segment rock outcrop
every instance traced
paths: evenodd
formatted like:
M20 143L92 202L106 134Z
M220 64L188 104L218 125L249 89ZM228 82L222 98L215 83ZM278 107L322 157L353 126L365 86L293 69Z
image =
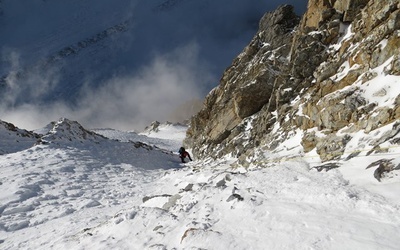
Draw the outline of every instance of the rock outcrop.
M50 131L41 137L40 143L64 143L62 144L69 143L79 143L90 142L99 143L103 141L107 140L107 138L103 136L93 132L86 129L80 124L78 122L74 121L65 118L61 118L56 122L51 122L52 127Z
M251 42L224 73L219 86L212 90L206 98L203 109L192 118L185 142L198 157L232 155L247 161L255 154L254 149L257 145L272 150L282 141L293 135L294 131L301 131L303 152L307 153L315 149L323 162L340 158L344 153L345 146L352 138L351 134L361 130L367 134L383 126L393 124L390 134L398 135L396 121L400 116L400 94L397 89L392 88L400 75L400 4L398 0L309 0L307 11L301 19L294 14L292 7L287 5L279 7L276 11L266 14L260 22L259 30ZM393 138L383 136L370 143L375 148ZM384 82L376 81L381 76Z
M204 108L191 120L191 127L188 131L186 142L194 147L197 154L207 153L199 148L203 145L210 145L211 148L220 144L236 134L235 130L243 119L259 111L266 105L272 106L269 108L274 110L273 95L273 89L278 85L284 85L284 75L281 73L287 71L288 57L290 52L294 28L299 24L300 18L296 16L292 6L286 5L281 7L276 11L265 15L260 22L260 30L241 54L233 62L232 66L227 69L223 75L220 82L220 86L211 91L204 103Z
M39 135L33 132L18 128L14 124L6 122L0 120L0 155L12 153L27 149L33 146L40 137Z

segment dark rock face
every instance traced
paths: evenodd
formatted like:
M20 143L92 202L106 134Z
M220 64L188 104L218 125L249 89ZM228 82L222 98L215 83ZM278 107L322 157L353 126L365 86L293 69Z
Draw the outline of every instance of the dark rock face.
M351 138L349 134L361 130L368 133L378 128L394 122L400 118L400 93L391 104L380 106L366 98L362 85L377 77L374 68L381 67L385 75L400 76L400 4L398 0L309 0L308 9L301 20L294 14L291 6L282 6L262 18L259 30L251 42L224 73L218 86L207 96L202 110L192 118L185 142L198 157L210 156L215 157L231 154L242 159L250 159L255 147L260 145L271 151L297 129L303 131L302 147L305 153L315 149L323 161L340 158L343 153L343 149ZM378 91L372 93L374 97L388 99L391 95L386 88L377 86ZM395 124L391 134L397 134ZM388 140L378 138L379 144ZM324 132L316 135L315 130Z

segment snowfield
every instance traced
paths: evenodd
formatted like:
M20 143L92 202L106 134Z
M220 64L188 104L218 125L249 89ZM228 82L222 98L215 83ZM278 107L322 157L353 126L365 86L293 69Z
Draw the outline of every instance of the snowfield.
M53 124L37 145L16 152L0 155L0 249L399 249L400 243L400 179L397 172L393 171L379 182L373 175L374 169L359 168L384 157L376 154L370 157L362 155L340 163L340 168L319 171L316 159L309 157L296 158L255 165L247 169L233 164L236 160L228 157L216 160L195 161L182 165L176 153L184 137L186 128L169 124L161 125L157 131L150 131L140 134L109 129L85 130L78 123L63 119ZM399 148L392 148L389 157L399 159ZM15 149L18 142L9 142Z

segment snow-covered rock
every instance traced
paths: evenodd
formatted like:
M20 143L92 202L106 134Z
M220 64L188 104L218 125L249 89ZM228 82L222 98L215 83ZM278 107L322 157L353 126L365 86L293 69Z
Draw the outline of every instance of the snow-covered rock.
M20 129L11 123L5 122L0 120L0 154L6 154L15 152L23 150L31 147L38 141L40 136L33 132L22 129Z
M91 131L87 130L80 124L76 121L72 121L65 118L62 118L56 122L51 122L52 128L40 139L44 142L54 142L52 143L61 142L65 142L63 143L72 142L70 143L77 142L81 143L86 142L93 142L98 143L102 141L106 140L106 138L102 136Z
M153 141L155 145L160 144L156 142L161 138L161 143L160 147L165 148L165 145L161 145L165 141L169 141L169 145L174 146L168 149L173 152L177 152L182 145L182 141L184 140L188 126L180 123L174 123L168 122L162 123L155 121L150 126L146 127L144 131L138 134L147 137L149 141Z

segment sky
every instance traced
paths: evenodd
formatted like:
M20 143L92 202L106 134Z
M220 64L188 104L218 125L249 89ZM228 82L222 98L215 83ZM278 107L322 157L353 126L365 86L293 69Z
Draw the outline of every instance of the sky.
M249 42L257 30L258 21L265 12L271 11L281 4L285 3L294 4L298 14L305 12L306 1L278 1L238 0L202 1L198 0L138 1L131 0L105 1L60 1L16 1L6 0L1 2L0 29L0 74L8 86L0 102L0 119L12 122L21 127L35 129L61 117L77 120L90 127L115 127L121 129L140 129L155 120L171 120L176 113L183 113L192 106L197 106L211 89L217 86L224 70ZM65 48L73 48L77 53L66 55L60 52ZM111 29L123 23L123 30ZM90 45L82 48L82 41ZM104 38L104 30L108 30L108 35Z

